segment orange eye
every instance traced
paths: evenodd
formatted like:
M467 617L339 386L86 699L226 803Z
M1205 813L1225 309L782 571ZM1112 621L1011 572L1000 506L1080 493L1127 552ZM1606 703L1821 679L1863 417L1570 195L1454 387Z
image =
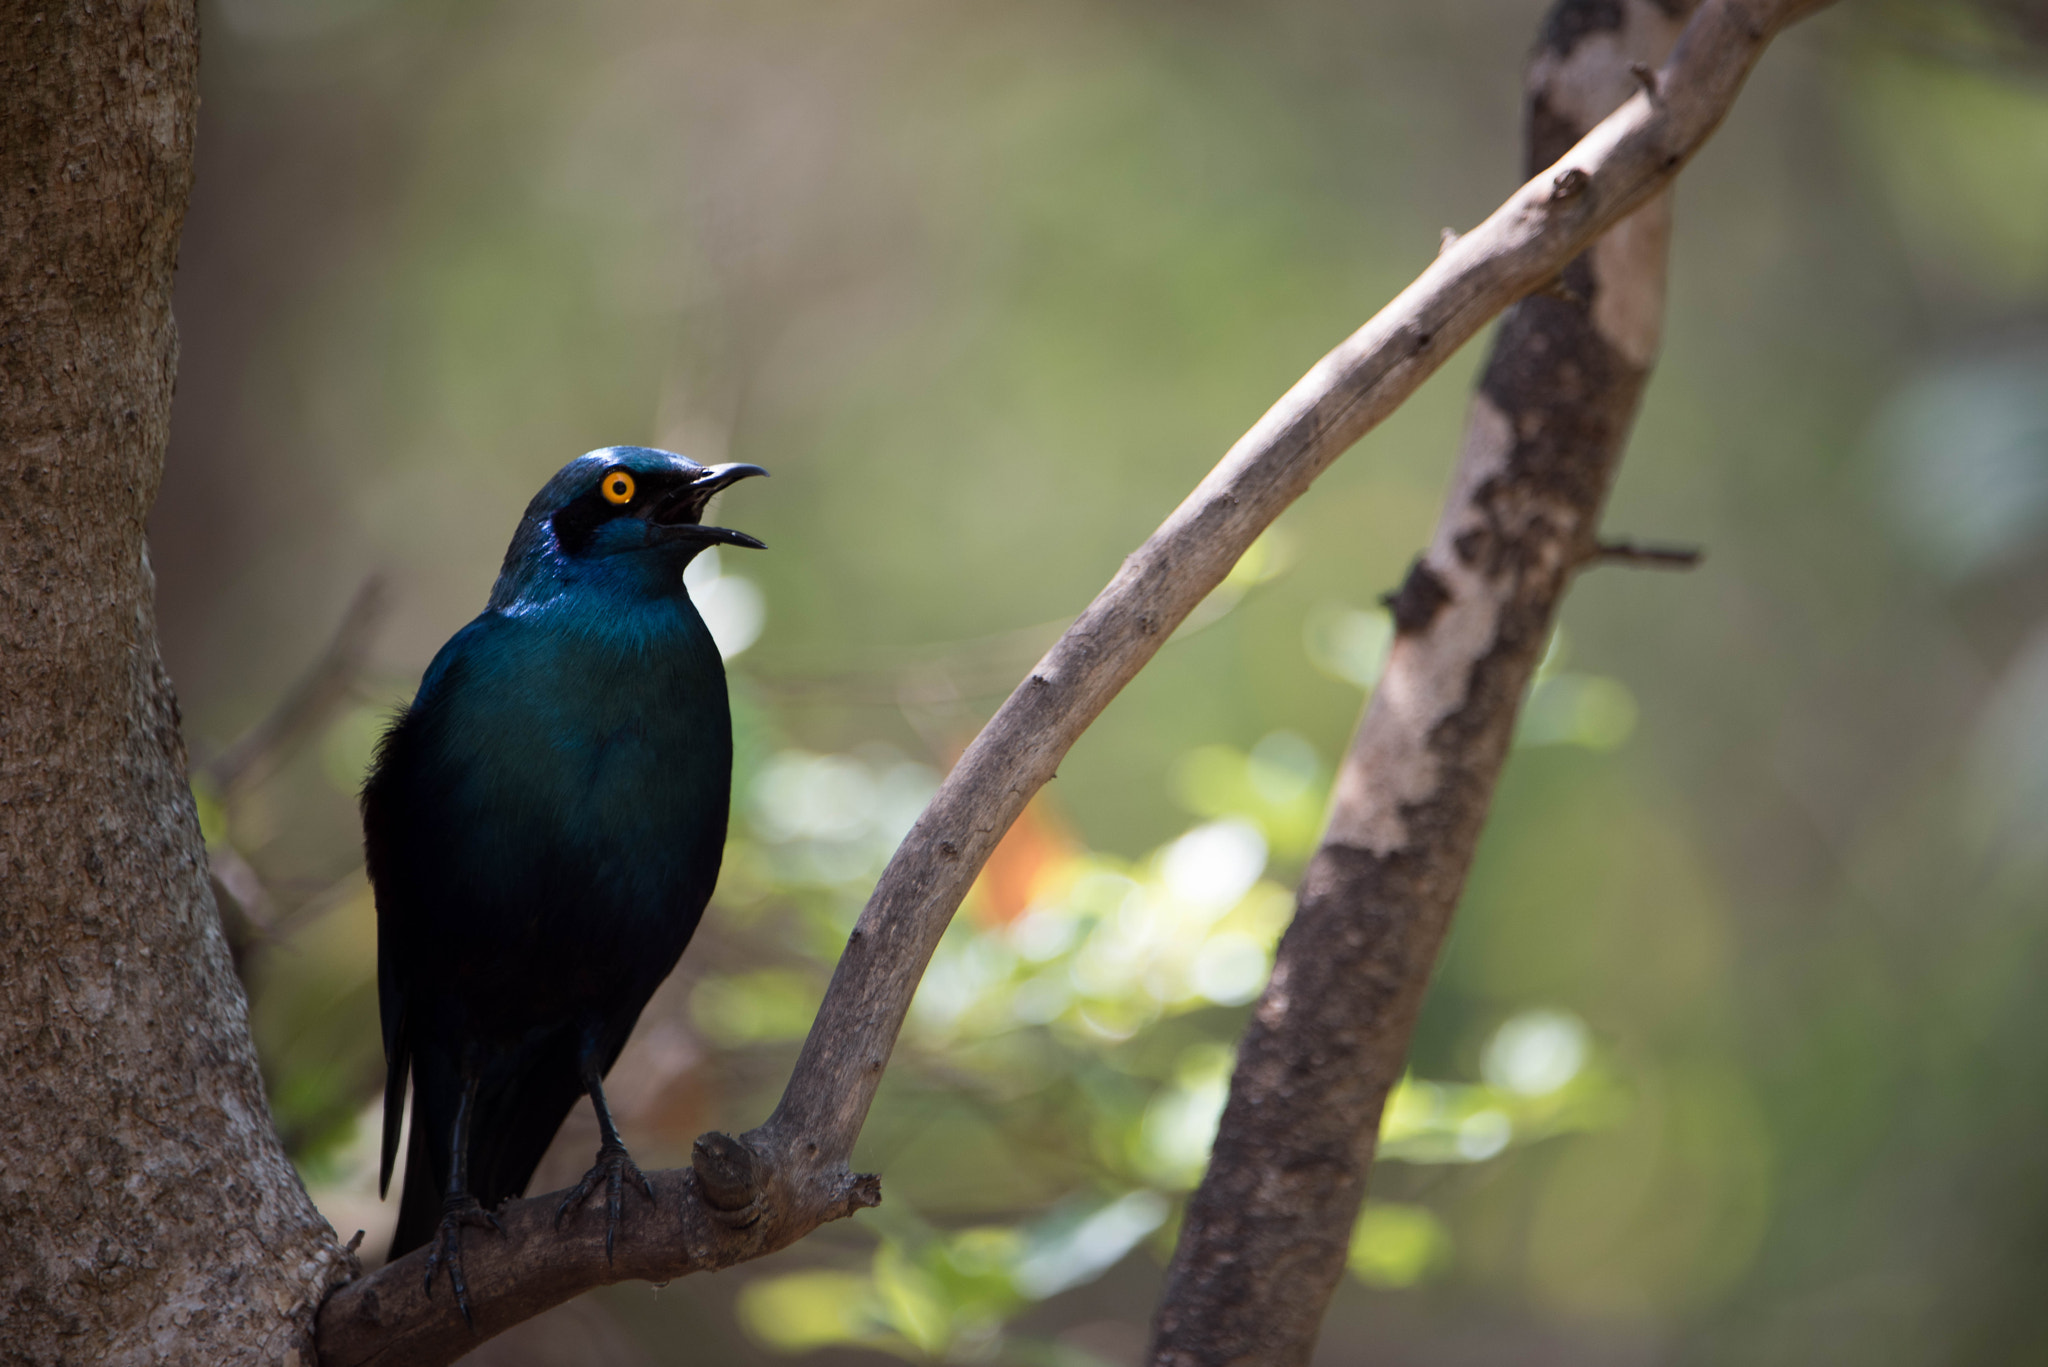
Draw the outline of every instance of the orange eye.
M605 500L616 505L623 505L631 501L634 495L636 486L633 477L625 470L615 469L604 476L600 488Z

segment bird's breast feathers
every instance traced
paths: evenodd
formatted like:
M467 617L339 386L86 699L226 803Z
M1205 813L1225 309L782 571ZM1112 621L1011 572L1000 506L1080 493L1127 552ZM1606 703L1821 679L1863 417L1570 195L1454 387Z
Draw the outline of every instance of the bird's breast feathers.
M394 801L407 815L388 824L414 866L435 865L444 894L490 902L537 883L630 902L667 900L697 882L700 867L716 868L726 826L731 764L730 718L722 668L700 619L684 604L687 617L664 628L591 632L538 616L485 615L451 640L433 666L400 730L403 741L370 787L373 799Z

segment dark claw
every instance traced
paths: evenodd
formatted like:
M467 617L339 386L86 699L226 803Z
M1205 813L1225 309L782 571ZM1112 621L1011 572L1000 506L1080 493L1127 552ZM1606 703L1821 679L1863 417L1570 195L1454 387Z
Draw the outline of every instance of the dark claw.
M632 1160L623 1145L607 1143L600 1148L596 1162L558 1206L555 1222L558 1231L569 1212L583 1204L602 1180L606 1190L606 1211L607 1223L605 1244L608 1263L612 1261L617 1230L622 1215L624 1183L629 1176L637 1182L651 1205L656 1203L655 1192L651 1182Z
M466 1324L473 1329L474 1325L469 1305L461 1251L461 1230L464 1225L486 1225L502 1236L504 1232L502 1224L493 1213L483 1209L473 1197L451 1198L445 1203L442 1219L429 1252L423 1286L424 1293L430 1298L437 1270L445 1263L448 1269L451 1286Z

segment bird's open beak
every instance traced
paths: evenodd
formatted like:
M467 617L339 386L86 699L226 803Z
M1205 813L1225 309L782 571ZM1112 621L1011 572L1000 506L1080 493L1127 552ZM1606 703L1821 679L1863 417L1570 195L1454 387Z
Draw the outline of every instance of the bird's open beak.
M667 531L676 538L765 550L765 543L745 533L722 527L703 525L700 519L710 499L726 487L744 478L769 475L764 468L752 464L728 463L705 468L695 479L650 509L646 517L650 523Z

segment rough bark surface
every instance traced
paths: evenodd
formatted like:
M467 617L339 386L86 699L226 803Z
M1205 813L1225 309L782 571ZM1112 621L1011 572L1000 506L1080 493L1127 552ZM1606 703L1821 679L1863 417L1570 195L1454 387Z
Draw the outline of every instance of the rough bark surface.
M466 1238L463 1253L476 1329L466 1326L447 1294L423 1295L424 1249L338 1290L320 1311L320 1361L333 1367L431 1367L452 1361L484 1337L589 1288L629 1278L660 1280L756 1258L879 1199L875 1181L849 1172L848 1161L917 985L951 917L998 841L1083 732L1263 531L1312 481L1501 310L1554 277L1605 233L1664 188L1717 127L1773 34L1826 0L1704 0L1651 98L1635 96L1439 256L1406 290L1314 367L1233 448L1122 568L973 741L891 860L852 933L776 1113L740 1140L706 1135L692 1171L655 1174L659 1209L627 1214L612 1263L598 1239L552 1233L553 1196L506 1204L505 1235ZM1471 454L1466 464L1493 482L1478 523L1455 534L1499 539L1473 546L1474 566L1447 544L1431 555L1445 567L1416 578L1402 601L1416 629L1398 646L1392 679L1411 682L1405 705L1422 709L1439 695L1461 706L1467 679L1444 663L1436 619L1501 636L1502 656L1471 687L1516 695L1542 631L1522 599L1562 585L1561 548L1529 529L1568 505L1561 463L1517 474L1502 441ZM1386 879L1422 882L1434 875L1414 860L1388 863ZM1479 801L1466 830L1444 817L1443 838L1469 845L1484 805ZM1466 585L1499 583L1501 601L1466 599ZM1505 721L1471 748L1505 746ZM1559 370L1581 392L1600 377ZM1542 564L1511 564L1525 550ZM1456 890L1430 889L1446 906ZM1591 536L1590 517L1570 535ZM1437 829L1415 831L1417 847Z
M1307 1363L1329 1300L1345 1268L1350 1235L1364 1196L1383 1105L1402 1073L1415 1021L1507 754L1516 715L1573 571L1594 555L1597 522L1659 343L1670 196L1662 194L1615 227L1564 270L1565 298L1532 296L1508 312L1479 385L1451 492L1432 544L1389 600L1398 631L1389 662L1340 772L1329 827L1299 886L1296 912L1244 1038L1209 1170L1190 1204L1155 1325L1152 1361L1161 1366ZM1526 129L1529 170L1549 166L1648 81L1699 0L1560 0L1547 18L1530 65Z
M274 1136L234 976L211 899L172 690L159 659L143 530L165 454L176 344L168 305L178 237L190 185L196 101L197 20L190 0L14 2L0 7L0 601L0 1093L0 1360L9 1363L310 1363L312 1312L348 1259L312 1206Z

